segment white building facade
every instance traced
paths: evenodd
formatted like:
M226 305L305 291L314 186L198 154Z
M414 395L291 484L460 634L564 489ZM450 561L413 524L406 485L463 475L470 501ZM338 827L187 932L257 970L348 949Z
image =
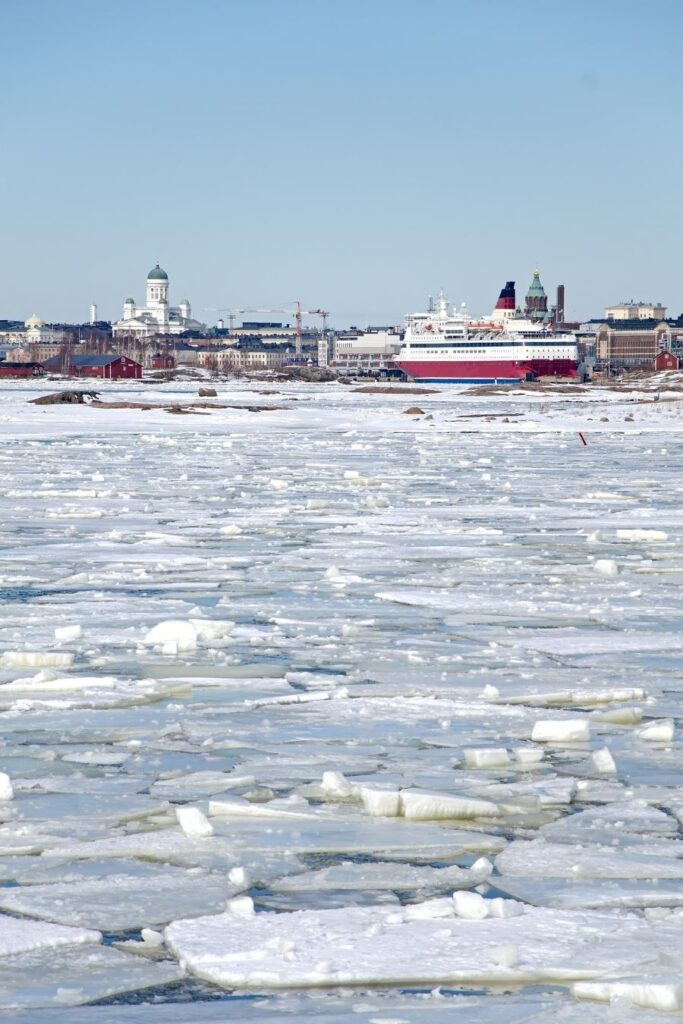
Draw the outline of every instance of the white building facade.
M168 301L169 282L167 273L157 264L147 275L146 290L146 306L137 308L134 298L126 298L122 318L113 324L113 336L134 336L138 338L150 338L157 335L177 335L187 331L201 332L205 329L205 325L192 318L190 302L186 299L181 301L177 307L170 307Z
M636 320L651 319L662 320L666 319L667 309L661 303L635 302L632 300L605 308L605 318L611 320Z

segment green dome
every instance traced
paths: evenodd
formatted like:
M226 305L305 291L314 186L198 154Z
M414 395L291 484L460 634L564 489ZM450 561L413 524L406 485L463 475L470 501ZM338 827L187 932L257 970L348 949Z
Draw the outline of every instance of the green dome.
M159 280L168 281L168 276L166 272L162 269L158 263L157 263L155 267L149 272L147 276L147 280Z
M527 293L527 297L545 297L546 293L540 281L540 274L538 270L534 271L533 279L530 285Z

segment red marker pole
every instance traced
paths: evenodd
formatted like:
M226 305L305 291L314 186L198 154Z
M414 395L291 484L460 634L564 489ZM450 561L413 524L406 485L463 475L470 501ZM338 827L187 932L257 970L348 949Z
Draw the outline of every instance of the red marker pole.
M587 442L585 438L583 433L579 431L578 436L580 437L581 441L584 446L587 446Z

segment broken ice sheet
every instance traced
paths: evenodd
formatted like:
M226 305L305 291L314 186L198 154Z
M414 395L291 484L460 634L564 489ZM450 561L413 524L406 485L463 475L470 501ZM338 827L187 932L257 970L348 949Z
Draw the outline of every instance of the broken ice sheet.
M586 879L542 879L531 877L506 875L495 877L496 888L515 899L522 900L532 905L568 909L612 910L654 907L676 908L683 907L683 879L659 879L647 878L640 880L626 878L610 879L594 878Z
M21 1024L188 1024L189 1019L195 1024L271 1024L275 1018L295 1024L306 1022L313 1024L470 1024L474 1019L479 1024L499 1024L502 1019L508 1024L546 1024L550 1018L568 1022L566 1014L577 1009L568 997L557 992L547 995L525 993L512 1001L509 996L468 996L437 990L413 995L372 991L349 993L312 992L303 994L281 993L274 995L191 1003L153 1002L134 1005L122 1003L58 1009L47 1009L27 1015L17 1011L12 1018ZM661 1024L661 1016L639 1011L637 1016L625 1016L623 1011L616 1007L610 1011L610 1020L620 1024L656 1024ZM584 1017L572 1016L572 1022L604 1022L604 1009L583 1003Z
M183 969L175 962L152 962L108 947L88 945L84 946L67 945L56 949L40 949L30 952L0 957L0 1010L62 1006L76 1006L122 993L138 991L179 981L184 975Z
M471 860L502 851L507 836L547 835L542 861L525 845L518 874L500 877L500 884L528 881L540 909L564 898L649 902L648 888L675 907L680 858L673 853L681 767L678 729L670 745L646 739L637 724L678 716L680 656L671 625L682 609L679 574L681 449L671 441L676 418L656 425L651 402L628 405L642 420L623 435L601 424L599 458L589 462L570 429L610 403L621 418L623 396L596 388L583 397L538 395L516 389L486 397L455 390L421 397L435 419L419 424L402 415L404 396L357 394L340 386L284 386L290 409L261 415L225 410L199 420L131 410L43 410L25 404L26 389L4 393L13 440L0 458L0 521L5 558L0 650L74 656L74 667L0 667L2 733L18 811L32 816L0 825L0 842L13 852L0 867L28 897L35 886L99 878L106 893L109 875L161 877L173 866L223 870L242 865L267 887L353 861L348 873L360 873L368 857L417 873ZM212 820L218 833L205 842L182 836L163 810L163 800L205 802L215 794L192 788L195 772L253 779L253 798L282 807L299 785L314 810L325 771L344 772L353 785L402 787L488 800L517 812L468 829L368 819L358 807L329 800L309 831L301 822ZM162 655L138 642L160 621L226 620L238 623L229 636L200 641L201 653ZM536 721L578 716L589 719L592 737L583 751L553 747L537 765L516 760ZM553 1019L600 1020L605 1008L556 998L544 1012ZM506 748L510 765L463 768L464 749ZM128 383L148 399L187 397L197 385ZM416 1020L421 999L408 996L402 1006L376 1003L367 1016ZM596 779L590 754L607 744L615 760L615 777ZM244 402L257 401L260 384L220 386ZM497 1003L493 1019L515 1019L522 996ZM358 901L382 890L339 889L329 898ZM624 808L642 796L656 813L629 817ZM617 562L617 576L599 576L591 565L598 558ZM591 818L581 808L616 803L612 815ZM654 528L669 534L665 546L637 538ZM290 908L305 906L305 893L280 894ZM78 625L82 635L60 640L54 630ZM94 798L50 803L45 792ZM477 1004L477 1021L486 1020L493 996ZM151 817L123 820L148 807ZM54 858L52 847L78 859ZM288 1012L280 1001L268 1017ZM482 696L490 685L501 702ZM674 403L659 403L659 420ZM378 595L408 595L410 603Z
M271 886L272 891L286 893L338 890L386 890L397 891L414 890L447 891L458 888L466 889L479 884L487 879L493 866L487 861L481 861L470 870L455 866L443 868L419 867L407 864L374 862L356 863L343 863L312 872L308 872L275 881Z
M679 947L683 939L683 917L654 927L633 915L623 917L586 911L567 911L525 907L520 916L466 920L456 917L453 900L438 900L397 910L382 907L321 911L303 911L287 914L229 912L208 918L174 922L165 929L166 942L197 976L227 987L264 989L376 984L427 985L493 985L550 981L567 983L649 963L657 952Z
M61 883L38 884L9 888L0 888L0 909L10 912L59 923L98 929L103 932L116 933L163 924L179 915L188 917L222 911L226 901L244 888L229 881L227 874L211 874L196 869L185 870L166 866L154 873L129 875L122 874L71 880Z
M581 878L683 879L683 861L681 843L676 840L647 840L616 848L604 845L599 846L546 842L542 838L528 841L513 841L496 857L495 866L502 875L529 877L574 879Z

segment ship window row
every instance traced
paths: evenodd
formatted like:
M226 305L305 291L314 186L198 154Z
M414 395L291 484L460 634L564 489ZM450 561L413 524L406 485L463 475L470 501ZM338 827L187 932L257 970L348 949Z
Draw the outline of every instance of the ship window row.
M553 342L550 346L547 341L541 342L523 341L505 341L503 342L486 342L485 346L487 350L493 348L527 348L532 347L537 348L542 347L548 349L555 350L559 347L574 347L574 342ZM450 342L419 342L411 341L408 347L432 350L436 349L467 350L474 351L478 342L466 342L461 344Z

